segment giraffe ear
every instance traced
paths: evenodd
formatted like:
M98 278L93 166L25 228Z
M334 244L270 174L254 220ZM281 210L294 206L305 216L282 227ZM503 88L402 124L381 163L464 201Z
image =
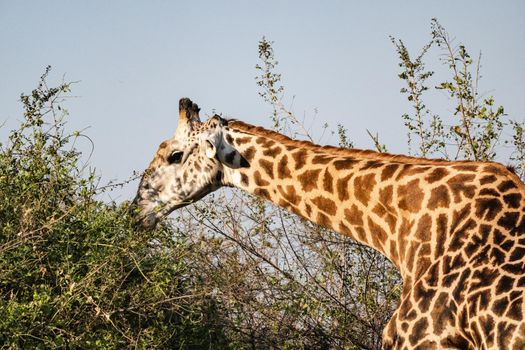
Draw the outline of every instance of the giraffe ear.
M218 153L218 157L221 162L227 166L234 169L241 168L249 167L249 162L234 148L231 145L223 143L224 147L221 147L221 149Z
M210 158L218 157L217 158L220 162L228 167L236 169L238 168L249 167L249 163L233 146L226 142L222 138L222 132L206 138L200 146L205 148L205 154Z

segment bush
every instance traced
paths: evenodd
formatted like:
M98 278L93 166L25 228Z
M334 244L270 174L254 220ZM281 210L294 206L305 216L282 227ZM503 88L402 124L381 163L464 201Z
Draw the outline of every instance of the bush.
M9 348L149 348L153 347L180 348L226 347L216 302L198 280L191 255L198 254L197 248L185 239L182 234L166 224L151 232L140 232L126 214L126 205L107 204L96 198L105 188L98 187L96 175L81 166L81 155L75 148L75 141L83 136L79 133L66 134L64 126L67 112L59 106L70 87L69 83L48 89L46 82L49 66L37 87L28 95L21 95L24 111L24 120L18 129L11 132L8 143L0 147L0 265L0 343Z

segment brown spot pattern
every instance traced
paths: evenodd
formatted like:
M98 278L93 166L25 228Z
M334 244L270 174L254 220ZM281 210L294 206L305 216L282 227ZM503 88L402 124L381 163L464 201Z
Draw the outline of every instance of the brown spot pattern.
M396 223L396 210L393 206L393 186L389 185L379 190L379 201L372 211L382 218L388 224L391 231L394 232Z
M375 174L369 174L357 177L354 180L354 194L357 200L366 205L369 203L370 195L375 185L376 185Z
M416 212L420 210L422 202L424 197L424 193L419 186L419 179L414 179L405 185L399 186L397 193L399 201L397 206L401 209L406 210L410 212Z
M337 160L333 162L334 167L338 170L349 170L356 164L360 162L352 158L346 158L344 159Z
M432 184L433 183L439 181L449 174L449 171L446 169L442 167L437 167L439 168L436 168L429 174L425 177L425 181Z
M427 242L430 240L431 236L432 222L432 218L427 214L426 214L422 216L418 222L417 227L415 233L415 237L421 241L422 242Z
M310 205L306 203L305 206L305 211L308 217L311 215L312 210Z
M369 160L359 169L362 170L366 170L379 168L384 166L384 163L379 161L373 160Z
M298 176L298 180L301 184L302 190L306 192L308 192L312 190L317 187L317 182L321 169L317 169L313 170L308 170Z
M520 207L522 197L521 194L517 193L510 193L512 194L507 194L502 197L509 208L516 208L516 209Z
M242 155L247 161L251 161L254 157L256 152L256 150L254 146L250 146L249 148L244 151Z
M320 210L325 212L330 215L335 215L337 210L337 208L335 202L328 198L321 196L317 196L319 197L316 197L311 200L313 204L317 206Z
M352 233L349 227L342 223L339 224L339 229L341 232L342 233L347 236L352 236Z
M255 171L254 174L254 181L257 186L268 186L270 183L262 178L262 177L259 171Z
M273 165L274 163L264 159L258 160L261 167L270 178L273 178Z
M325 155L317 155L312 158L312 163L315 164L327 164L333 160L333 157Z
M294 159L295 165L295 169L298 170L302 168L306 163L307 152L304 150L301 149L293 153L292 154L292 158Z
M354 203L349 209L345 209L344 212L345 218L348 223L352 225L362 226L363 224L363 213Z
M502 204L500 200L496 198L478 198L475 205L476 209L475 213L478 218L482 218L486 220L493 220L496 216L502 209Z
M320 212L319 211L317 218L317 223L322 226L327 228L331 228L331 222L329 218L324 214Z
M475 194L476 186L472 182L475 178L475 174L460 174L455 176L448 180L448 184L453 194L454 198L454 202L457 203L461 201L461 194L467 198L473 198Z
M448 222L447 215L445 214L440 214L437 219L436 245L435 248L435 259L436 259L440 257L444 254L445 248L445 241L447 237L447 228Z
M287 155L284 155L280 160L278 163L277 171L279 179L291 178L291 172L288 166L288 159Z
M498 190L503 193L507 192L508 190L513 189L517 187L513 180L507 180L498 185Z
M241 182L244 186L248 186L249 184L249 179L247 175L243 173L241 175Z
M496 176L492 175L485 175L487 176L483 176L480 180L480 183L481 185L490 184L494 183L497 179Z
M259 137L256 139L256 143L259 144L264 148L268 148L274 145L275 145L275 141L272 140L268 138L263 137Z
M369 217L368 220L368 227L373 241L376 248L384 247L387 238L387 234L386 232L381 226L377 224Z
M410 344L414 346L415 345L427 334L428 323L427 319L423 317L417 321L416 322L413 327L413 330L409 337Z
M239 137L241 138L237 138L234 140L235 144L240 145L238 146L245 144L245 143L249 143L251 141L251 137Z
M263 151L263 155L269 157L274 158L279 154L280 154L282 150L281 149L279 146L274 146L276 147L266 149Z
M349 193L349 181L352 177L352 174L349 175L343 178L337 180L336 187L339 200L342 201L348 200L350 198Z
M295 205L299 204L301 198L296 192L295 187L291 185L287 185L284 189L283 186L278 186L278 189L282 197L292 204Z
M254 190L254 194L262 197L266 199L270 199L270 192L269 194L268 190L261 188L257 188Z
M381 181L384 181L388 179L392 178L393 175L398 168L400 166L397 164L389 164L385 166L381 173Z
M448 207L450 203L450 197L448 188L444 185L441 185L436 188L432 190L428 204L428 209L433 210L439 207Z
M323 189L328 192L332 192L333 190L333 178L330 172L329 168L326 168L324 172L323 179Z

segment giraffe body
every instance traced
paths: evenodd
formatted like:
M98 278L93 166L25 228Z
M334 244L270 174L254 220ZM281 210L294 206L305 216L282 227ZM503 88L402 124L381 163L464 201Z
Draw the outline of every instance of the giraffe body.
M183 98L180 104L179 126L174 138L162 143L142 180L134 203L141 209L139 217L146 226L153 226L158 219L179 207L190 203L221 186L233 186L262 197L311 221L353 238L378 250L390 259L400 270L404 283L400 304L384 331L384 348L407 349L525 349L525 187L516 175L497 163L467 162L451 162L381 154L371 151L349 150L292 140L280 134L237 121L228 121L216 116L204 123L198 121L198 106Z

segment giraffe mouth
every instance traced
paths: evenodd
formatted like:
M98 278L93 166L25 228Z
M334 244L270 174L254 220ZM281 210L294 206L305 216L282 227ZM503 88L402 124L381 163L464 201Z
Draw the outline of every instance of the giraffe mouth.
M147 230L153 230L156 226L160 218L159 214L162 210L162 206L158 206L154 203L148 202L150 201L145 201L138 196L133 200L130 206L128 212L130 216L131 216L136 227Z
M162 218L165 217L175 210L183 207L193 203L193 201L181 202L174 205L169 206L166 204L160 203L162 204L155 203L153 204L143 205L139 199L135 198L129 208L129 214L133 219L136 226L142 229L150 231L154 229Z
M150 231L155 229L159 220L152 212L151 214L141 216L141 217L137 218L135 222L138 227L145 230Z
M184 200L179 200L172 202L163 202L158 199L158 196L152 195L148 193L145 196L138 193L129 207L129 214L134 220L137 227L147 230L153 230L162 218L168 216L171 212L194 203L217 188L211 185L207 185L198 191L190 195L188 199Z

